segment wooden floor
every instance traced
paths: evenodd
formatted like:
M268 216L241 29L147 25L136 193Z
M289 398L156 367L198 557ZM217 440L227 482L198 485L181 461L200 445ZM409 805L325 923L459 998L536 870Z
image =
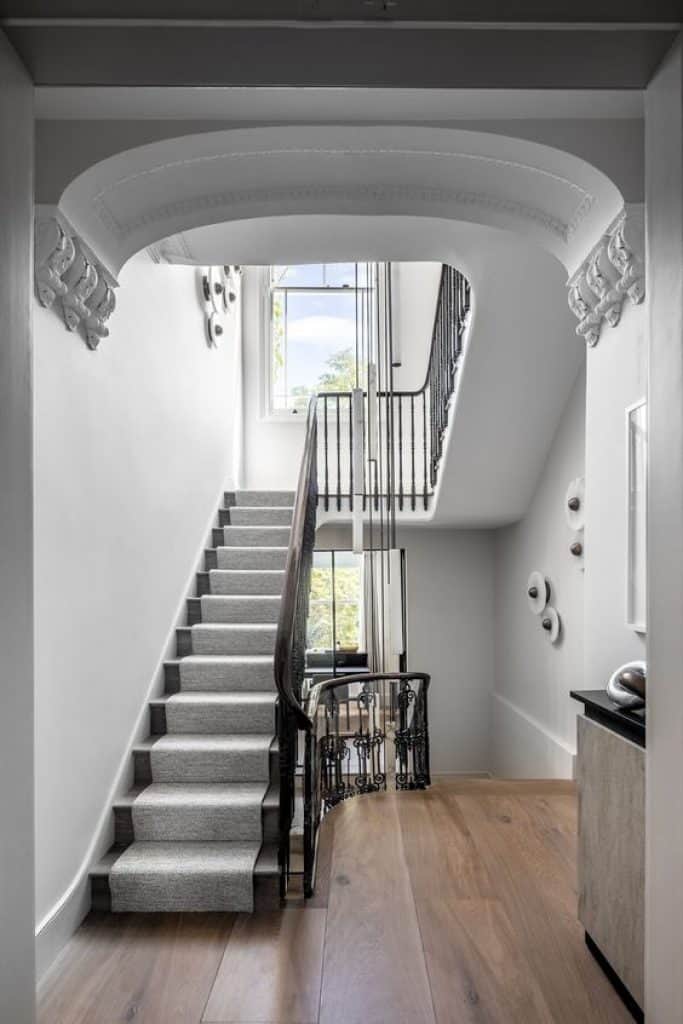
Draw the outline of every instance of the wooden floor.
M335 810L324 823L317 894L305 906L295 900L283 911L265 915L92 915L60 956L39 992L39 1024L339 1024L551 1024L626 1024L631 1019L586 949L576 914L576 798L571 784L442 778L427 792L358 797Z

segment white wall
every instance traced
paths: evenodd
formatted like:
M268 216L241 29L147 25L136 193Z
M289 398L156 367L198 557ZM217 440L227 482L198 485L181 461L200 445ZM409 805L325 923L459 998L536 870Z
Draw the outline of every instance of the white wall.
M295 489L303 447L305 431L305 416L270 420L267 414L264 385L266 371L263 335L265 310L264 295L267 267L245 267L243 275L243 319L244 441L244 487L248 489Z
M394 374L394 389L399 390L413 390L421 387L427 375L431 342L443 263L416 262L412 263L397 262L392 265L392 279L394 346L400 360L400 366L396 367Z
M40 964L47 964L87 904L87 867L109 843L113 789L126 790L130 775L129 745L135 733L146 734L145 699L151 687L160 686L161 660L171 652L169 642L217 510L223 486L230 486L236 314L219 350L207 348L195 269L153 265L146 256L138 256L123 269L110 337L93 354L78 336L68 333L53 312L35 306L36 798L36 897Z
M649 604L648 741L646 777L646 986L645 1011L649 1024L666 1024L683 1019L683 973L680 968L680 951L683 945L683 793L680 779L683 744L683 524L683 278L681 263L683 244L683 48L680 36L646 91L647 280L649 312L649 452L648 553Z
M432 773L488 771L490 766L490 706L494 675L494 656L492 639L494 600L494 572L493 541L491 532L413 527L398 530L398 546L406 548L408 663L410 668L430 673L429 722Z
M585 620L586 648L584 689L603 688L614 670L627 660L645 658L645 639L626 627L627 537L626 407L647 396L647 311L645 305L635 307L626 300L620 323L615 329L605 328L596 347L587 352L586 446L586 545Z
M25 69L0 31L0 234L4 266L0 281L0 528L0 806L3 815L0 831L0 1020L13 1024L31 1024L34 1017L33 866L34 839L33 822L33 627L32 398L31 292L33 160L33 86Z
M570 481L584 474L585 374L583 366L577 377L546 458L546 462L527 512L520 522L496 532L495 623L495 692L492 703L492 766L496 775L508 777L571 777L575 747L575 722L577 706L568 696L571 688L583 688L584 630L584 572L568 548L574 538L565 520L565 496ZM540 625L540 618L531 613L526 598L527 580L532 569L543 573L552 581L552 602L562 617L563 632L559 645L551 645ZM568 338L567 344L583 344Z
M494 653L492 639L494 603L494 557L493 532L459 530L417 526L398 528L397 545L406 550L407 596L407 634L408 668L431 674L428 714L429 720L432 773L487 772L490 766L490 707L494 675ZM329 523L319 528L316 539L318 549L351 549L350 527Z

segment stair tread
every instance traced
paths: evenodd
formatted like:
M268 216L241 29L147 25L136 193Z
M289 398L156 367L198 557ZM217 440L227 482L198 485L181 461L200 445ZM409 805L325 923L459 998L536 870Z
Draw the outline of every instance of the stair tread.
M274 663L274 658L272 654L261 654L257 655L253 654L213 655L200 655L192 654L179 659L171 659L166 663L179 665L182 663L189 665L201 665L214 664L218 666L224 665L229 666L242 664L263 665Z
M143 874L150 870L171 875L181 872L183 876L197 873L220 874L244 871L249 862L257 857L262 844L260 840L244 841L211 840L207 841L159 841L137 840L124 850L112 865L111 871L116 873Z
M251 553L265 551L279 551L277 552L288 551L287 546L283 545L256 545L250 546L249 550ZM233 551L230 545L218 545L215 550L222 550L227 549ZM262 527L232 527L232 529L265 529ZM282 529L282 527L268 527L268 529ZM228 529L231 527L225 527L222 529ZM235 570L223 570L226 571L237 571ZM259 570L248 570L251 571L261 571Z
M202 705L210 705L220 707L229 707L235 705L271 705L275 703L277 694L273 691L236 691L182 691L178 693L165 695L151 700L149 704L159 706L172 704L189 706Z
M273 743L273 736L259 733L210 734L198 733L166 733L159 736L152 736L135 745L134 749L142 751L154 748L161 749L192 750L203 749L208 750L212 749L230 751L248 750L270 748Z
M206 623L196 623L189 627L185 627L195 631L209 630L222 632L251 630L256 631L275 631L278 625L274 623L216 623L212 622Z
M141 805L176 806L188 804L194 807L258 804L263 804L270 784L264 781L254 782L202 783L166 783L154 782L143 788L137 788L115 802L114 806L120 808L128 807L137 802Z
M265 574L270 575L276 574L282 577L284 576L284 570L243 569L212 569L208 571L210 575L216 574L223 575L252 576L260 576ZM255 550L265 550L263 549L252 549ZM268 551L273 549L264 549Z

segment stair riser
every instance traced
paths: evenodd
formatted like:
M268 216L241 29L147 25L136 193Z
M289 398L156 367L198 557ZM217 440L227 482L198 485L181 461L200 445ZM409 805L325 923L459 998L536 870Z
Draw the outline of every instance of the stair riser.
M262 760L259 756L251 758L252 771L247 766L247 759L243 753L236 755L208 755L202 759L202 766L194 759L187 759L182 765L179 755L165 756L157 751L152 761L152 751L148 749L138 749L133 751L134 763L134 785L145 786L153 782L204 783L253 782L267 781L273 784L279 780L279 754L276 748L270 751L268 757L268 769L265 778L262 766ZM247 777L254 773L254 778Z
M229 510L228 522L221 525L246 526L276 526L291 527L293 510L289 508L266 507L260 508L243 508L237 507Z
M247 547L226 547L219 544L210 557L208 551L206 562L208 572L212 569L225 570L249 570L254 571L265 570L284 571L287 557L287 545L281 547L258 549Z
M234 496L236 506L259 507L286 506L292 507L294 504L295 495L293 491L264 491L250 490L248 491L237 491Z
M245 822L245 816L232 808L204 811L200 818L197 809L175 812L175 825L170 823L167 815L160 809L156 811L146 808L144 812L136 811L134 815L132 806L114 807L115 844L123 849L136 840L151 841L208 841L261 840L265 843L277 843L279 811L277 801L269 805L263 804L256 822Z
M208 595L200 600L201 621L205 623L250 624L258 624L277 623L280 611L280 597L253 595L227 596Z
M192 655L218 656L225 655L243 656L254 655L272 655L275 648L276 626L251 631L237 626L223 630L203 629L200 624L189 629L177 629L177 656L181 658Z
M224 783L250 781L268 781L268 769L264 765L264 759L259 753L253 754L242 751L238 754L206 751L200 756L185 756L164 751L151 751L151 763L152 781L158 782L201 783Z
M291 529L287 526L228 526L214 530L214 546L241 547L288 547Z
M202 624L242 624L246 625L263 624L276 624L279 618L280 598L270 595L205 595L201 598L188 598L187 603L187 626Z
M187 663L170 665L167 671L167 693L180 692L270 691L275 689L273 663L253 664L246 662L242 665L232 665L216 666L208 664Z
M171 816L165 808L135 807L130 809L135 841L260 841L262 837L261 808L257 807L246 813L244 809L235 807L213 808L191 807L175 808Z
M257 862L254 878L253 898L254 902L254 912L261 913L280 909L280 889L279 874L275 864L269 864L269 872L259 871L259 862ZM91 906L93 911L101 913L112 913L112 901L110 884L108 875L91 877Z
M284 580L284 573L280 571L256 571L252 572L244 571L214 570L209 573L198 574L198 592L199 596L210 594L216 596L280 596Z
M250 704L238 709L227 709L198 705L194 707L178 706L164 704L158 705L150 705L151 729L152 735L173 734L260 734L273 735L275 731L275 705Z

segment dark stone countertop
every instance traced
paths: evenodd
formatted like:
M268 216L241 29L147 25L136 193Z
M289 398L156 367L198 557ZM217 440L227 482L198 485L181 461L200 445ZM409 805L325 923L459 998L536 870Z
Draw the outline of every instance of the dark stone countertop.
M607 695L606 691L600 690L577 691L572 690L570 696L584 705L586 717L599 723L643 747L646 745L646 708L638 711L628 711L614 703Z

